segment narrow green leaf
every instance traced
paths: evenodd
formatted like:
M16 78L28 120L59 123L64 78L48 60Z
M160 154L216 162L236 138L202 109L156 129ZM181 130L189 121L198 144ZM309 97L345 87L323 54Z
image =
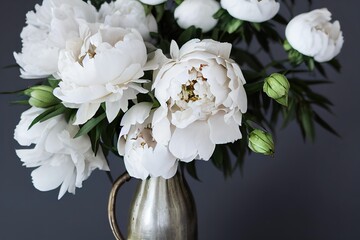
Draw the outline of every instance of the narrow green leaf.
M258 92L262 91L264 83L264 81L260 81L258 82L245 84L244 87L246 91L247 95L251 95L257 92Z
M59 105L51 107L46 110L41 114L34 119L28 128L29 129L37 123L41 121L45 121L41 119L47 118L46 117L46 116L57 110L58 106Z
M4 66L3 65L2 69L18 68L21 67L17 64L12 64Z
M314 113L314 120L322 127L326 130L335 135L338 137L341 137L339 133L332 127L323 119L316 113Z
M309 105L307 104L303 104L300 108L300 117L299 115L301 125L303 130L306 137L307 138L313 141L315 138L315 134L313 118L313 112Z
M60 104L56 106L55 111L54 111L50 113L40 120L40 122L42 122L54 117L60 115L65 112L66 108L67 107L65 107L61 104Z
M335 58L331 60L332 61L326 62L331 66L338 72L342 71L341 70L341 65Z
M235 32L242 26L244 22L242 20L236 19L232 19L231 21L227 23L226 31L230 34L234 33Z
M196 161L192 161L190 162L185 164L186 169L190 176L199 181L201 181L198 176L196 166Z
M97 125L103 120L106 118L106 113L102 113L102 114L95 118L90 119L89 121L82 126L78 132L74 137L75 138L79 137L86 134L92 130Z
M315 67L320 73L322 75L325 77L326 77L326 73L325 70L321 64L317 62L315 62Z
M25 105L29 105L29 101L27 100L19 100L17 101L13 101L10 103L14 104Z
M220 8L213 16L214 19L220 19L220 17L224 15L226 12L226 10L222 8Z
M295 119L296 115L297 108L296 107L295 100L291 98L289 98L289 104L287 108L282 108L283 112L283 119L282 128L285 128L291 121Z
M283 25L287 25L288 23L288 22L282 15L278 14L273 18L271 19Z
M6 91L0 92L0 94L14 94L21 93L25 92L28 88L19 90L11 91Z
M195 35L196 31L196 27L194 26L190 26L190 27L183 31L180 35L177 42L178 42L179 45L182 45L191 39L193 39Z

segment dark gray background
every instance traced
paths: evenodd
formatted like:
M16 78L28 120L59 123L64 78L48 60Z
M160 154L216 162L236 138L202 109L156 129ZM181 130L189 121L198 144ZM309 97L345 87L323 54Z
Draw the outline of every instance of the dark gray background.
M277 152L274 159L253 154L245 163L245 173L242 178L239 173L227 180L209 163L199 162L199 175L203 182L189 181L197 203L200 239L242 239L246 240L265 239L287 240L292 239L360 239L360 204L359 109L359 50L358 46L360 42L359 29L358 1L314 0L313 8L326 7L333 13L334 19L340 20L345 38L345 44L339 58L343 66L342 74L329 73L335 84L318 89L333 100L335 116L325 115L341 134L342 138L337 138L318 128L316 143L303 143L299 129L294 124L285 130L278 131ZM14 151L16 145L13 139L13 131L24 108L8 104L16 97L0 95L0 133L1 139L0 190L0 240L30 239L43 240L79 239L84 240L113 239L107 220L106 210L108 194L111 186L105 174L101 172L94 172L81 189L77 189L76 196L68 194L59 201L57 199L58 190L44 193L37 191L32 185L30 175L32 169L23 168ZM40 0L2 0L2 11L0 15L1 33L0 56L0 67L13 63L12 51L21 49L19 34L24 25L25 15ZM17 69L0 70L0 91L18 89L30 85L32 81L19 79ZM134 182L121 191L123 201L121 205L120 224L125 230L127 209L134 190ZM112 159L111 166L115 175L120 174L124 169L119 159ZM305 8L299 7L296 13L305 12Z

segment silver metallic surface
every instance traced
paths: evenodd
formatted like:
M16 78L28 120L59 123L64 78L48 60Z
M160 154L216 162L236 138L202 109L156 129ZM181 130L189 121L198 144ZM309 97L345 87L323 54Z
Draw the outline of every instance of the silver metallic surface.
M150 178L141 182L135 194L131 209L128 230L128 240L144 240L148 239L155 240L193 240L197 239L197 223L196 210L194 200L188 185L179 171L173 178L167 180L162 178Z

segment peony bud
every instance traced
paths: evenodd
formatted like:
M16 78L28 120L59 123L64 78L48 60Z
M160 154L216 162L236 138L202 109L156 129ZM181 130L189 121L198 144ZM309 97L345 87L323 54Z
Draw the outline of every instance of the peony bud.
M59 103L59 101L53 94L53 90L54 89L49 86L42 85L38 86L35 86L30 88L25 91L25 95L27 95L30 97L29 102L30 105L36 107L42 108L46 108L54 105L58 103Z
M256 153L260 153L266 155L273 155L274 153L274 143L271 135L268 133L258 129L255 129L250 133L248 146L252 151Z
M289 82L286 77L282 74L277 73L273 73L268 77L265 80L263 87L263 91L271 98L272 98L279 103L285 106L289 105L288 104L288 94L290 86Z

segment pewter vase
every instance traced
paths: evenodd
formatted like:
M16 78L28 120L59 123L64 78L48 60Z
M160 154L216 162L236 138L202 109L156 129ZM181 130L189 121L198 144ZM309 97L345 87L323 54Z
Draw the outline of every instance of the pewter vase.
M130 211L128 230L128 240L197 240L197 220L195 203L189 187L182 174L179 171L175 176L169 179L165 179L160 177L156 178L149 178L140 182L137 188ZM115 201L111 201L112 196L110 194L109 209L109 219L115 236L117 240L121 240L125 239L118 229L115 217ZM113 190L118 188L126 181L131 178L125 174L115 182ZM115 196L117 191L111 193Z

